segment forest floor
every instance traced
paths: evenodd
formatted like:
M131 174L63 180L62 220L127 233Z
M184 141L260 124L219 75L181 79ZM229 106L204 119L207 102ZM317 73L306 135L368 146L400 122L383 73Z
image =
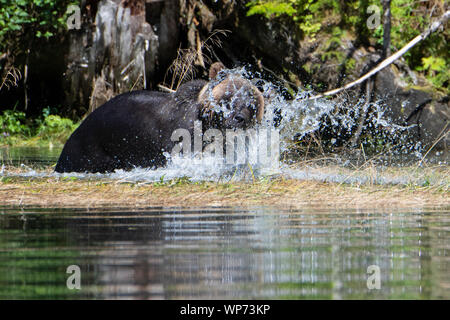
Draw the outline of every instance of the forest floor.
M36 176L19 175L25 169L14 167L3 167L0 177L0 206L93 208L106 207L135 208L158 207L230 207L275 206L294 209L303 207L340 208L425 207L450 206L450 169L445 166L436 168L422 169L431 178L441 177L439 181L430 183L427 179L421 184L379 184L370 181L363 183L327 182L312 180L291 179L282 175L244 182L211 182L207 181L195 182L185 178L156 182L131 182L102 178L82 178L52 175L50 167L39 172L44 174ZM393 169L391 175L410 173L414 170L408 167L407 169ZM328 168L321 168L323 173Z

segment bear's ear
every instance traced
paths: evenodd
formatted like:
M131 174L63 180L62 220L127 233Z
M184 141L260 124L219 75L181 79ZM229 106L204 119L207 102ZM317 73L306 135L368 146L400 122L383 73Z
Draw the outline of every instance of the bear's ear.
M220 62L215 62L210 66L209 73L209 79L211 80L215 78L217 78L216 77L220 71L225 69L225 66Z
M256 119L258 123L261 123L262 120L264 115L265 109L265 104L264 97L256 86L253 86L253 91L258 102L258 104L256 114Z

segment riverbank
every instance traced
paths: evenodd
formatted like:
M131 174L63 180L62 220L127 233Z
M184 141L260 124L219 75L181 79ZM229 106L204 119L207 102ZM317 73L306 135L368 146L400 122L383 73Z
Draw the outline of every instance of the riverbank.
M44 108L42 115L35 118L28 118L24 112L13 110L4 110L0 115L0 148L16 147L34 147L49 148L58 147L62 148L65 143L73 131L78 127L80 123L75 123L70 119L62 117L58 115L50 114L50 108Z
M46 207L69 208L96 208L109 207L133 209L152 207L222 207L237 206L241 207L260 206L278 206L295 209L305 207L338 208L388 208L395 207L400 208L450 206L450 185L448 181L448 168L433 169L434 174L442 176L444 180L437 184L425 182L421 185L413 184L402 185L366 183L325 182L316 180L293 179L282 175L270 178L258 179L247 182L211 182L207 181L195 182L185 178L156 182L133 182L103 178L79 178L71 176L38 176L14 175L13 173L22 170L15 168L3 169L0 179L0 206Z

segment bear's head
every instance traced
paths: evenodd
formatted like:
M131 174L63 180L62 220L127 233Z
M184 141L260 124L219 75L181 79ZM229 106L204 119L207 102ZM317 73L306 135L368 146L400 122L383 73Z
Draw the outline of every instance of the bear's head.
M264 100L263 96L256 86L255 86L247 79L239 75L231 74L219 74L223 69L223 65L219 63L214 63L210 69L210 74L211 82L200 91L198 99L202 107L204 117L214 118L221 123L221 127L225 129L238 128L244 129L252 125L256 122L261 122L264 114Z

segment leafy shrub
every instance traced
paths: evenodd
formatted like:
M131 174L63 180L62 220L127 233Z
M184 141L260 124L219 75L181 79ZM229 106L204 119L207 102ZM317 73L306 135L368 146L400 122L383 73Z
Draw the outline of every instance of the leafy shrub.
M79 1L67 0L0 0L0 54L8 49L18 50L16 49L25 42L29 45L29 41L35 38L49 38L53 36L58 32L65 29L65 24L67 17L66 8L71 4L80 5Z
M25 113L13 110L6 110L0 117L0 145L28 145L32 144L45 145L49 143L56 144L64 144L74 130L77 128L78 124L75 124L72 120L55 115L50 114L50 108L44 108L43 113L41 117L33 120L27 120Z
M280 17L278 16L284 15L293 16L297 11L294 9L292 0L288 3L280 1L272 1L268 2L258 1L254 1L248 4L250 8L247 14L249 16L257 14L263 15L267 18Z
M422 63L423 63L422 67L419 67L418 70L423 70L427 78L434 86L438 87L442 87L446 86L448 94L450 93L449 86L450 79L450 75L448 71L450 67L450 61L446 62L443 58L430 56L426 58L422 58Z
M13 135L29 136L31 132L30 127L26 123L26 118L25 113L13 110L5 110L0 117L0 138L4 138Z
M269 19L278 17L285 15L292 18L296 22L298 23L300 29L309 37L313 38L320 29L322 24L320 19L316 17L321 13L334 6L334 0L322 0L318 1L314 0L279 0L275 1L263 0L253 0L246 5L250 8L247 13L248 16L259 14L263 15Z
M77 125L71 120L66 118L62 118L57 115L47 115L44 119L40 124L37 131L37 135L41 137L41 139L47 140L51 140L57 142L64 143L68 138L72 132L76 129Z

